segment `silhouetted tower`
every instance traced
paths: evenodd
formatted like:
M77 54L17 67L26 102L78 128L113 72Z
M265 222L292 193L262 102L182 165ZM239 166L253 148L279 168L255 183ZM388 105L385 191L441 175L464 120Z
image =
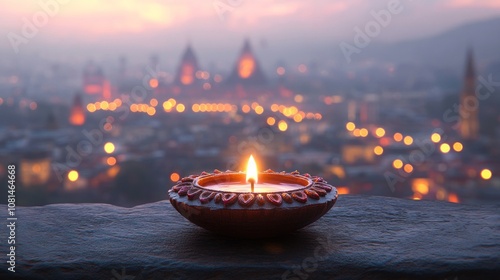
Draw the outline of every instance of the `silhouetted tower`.
M461 107L464 111L464 113L460 115L460 123L459 130L461 137L465 140L473 140L477 139L479 131L478 111L479 111L478 105L478 101L475 95L475 79L476 79L473 55L472 49L469 49L467 53L466 67L465 71L464 82L464 86L460 96L460 103Z
M69 122L71 125L78 126L82 126L85 122L85 116L82 99L80 94L76 94L74 99L73 106L72 106L69 118Z
M228 84L237 85L235 84L246 85L258 85L266 83L266 79L255 56L254 55L249 41L245 40L243 48L239 57L236 62L235 66L232 72L227 81Z
M195 84L196 80L196 72L199 71L198 62L193 50L190 45L188 45L181 59L177 72L174 83L177 85L187 86Z

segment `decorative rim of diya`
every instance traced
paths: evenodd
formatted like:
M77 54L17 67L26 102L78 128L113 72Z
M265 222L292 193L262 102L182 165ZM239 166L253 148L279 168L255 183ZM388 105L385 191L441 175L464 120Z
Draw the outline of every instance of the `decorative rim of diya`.
M199 183L212 180L221 183L229 180L217 181L217 177L234 177L246 175L244 173L228 170L224 172L216 169L213 173L202 172L200 175L191 175L180 180L169 190L170 199L180 199L185 201L190 204L194 203L202 206L219 208L240 207L245 209L252 208L259 209L273 207L291 207L295 206L299 207L308 204L324 203L325 200L336 200L338 196L336 188L328 184L323 178L316 176L311 176L309 173L301 174L297 171L286 173L285 171L277 172L269 169L261 173L264 176L279 177L280 181L300 183L304 187L286 191L275 191L256 193L250 191L246 192L240 192L206 189Z

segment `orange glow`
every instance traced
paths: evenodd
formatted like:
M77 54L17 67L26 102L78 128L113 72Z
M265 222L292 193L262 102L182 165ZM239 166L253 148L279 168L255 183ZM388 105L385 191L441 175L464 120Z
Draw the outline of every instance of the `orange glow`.
M345 187L337 187L338 194L341 195L345 195L350 193L350 192L349 188Z
M156 109L153 107L148 107L146 111L149 116L152 116L156 114Z
M368 130L365 128L361 128L359 132L360 136L363 137L367 137L368 135Z
M195 74L193 65L189 64L184 64L182 65L181 74L181 83L184 85L190 85L193 83Z
M300 122L304 119L303 118L300 114L296 114L293 118L295 122L299 123Z
M200 110L200 106L197 104L193 104L192 107L192 111L195 112L199 112Z
M210 90L211 88L211 84L207 82L206 81L203 85L203 89L206 90Z
M71 170L68 174L67 176L69 180L69 181L74 182L79 179L79 173L75 170Z
M250 106L249 106L245 104L245 105L242 106L242 111L245 113L249 113L251 109Z
M374 153L377 155L382 155L384 151L384 149L380 146L376 146L374 149Z
M353 122L350 122L346 123L346 129L349 131L353 131L356 127L354 123Z
M246 178L246 182L249 182L249 180L253 179L255 184L256 183L258 182L258 171L256 163L253 157L253 155L250 155L247 166Z
M136 104L131 104L130 107L130 111L133 112L137 112L138 110L138 105Z
M177 112L181 113L185 111L185 105L181 104L177 104L176 108Z
M109 154L113 153L115 150L115 145L113 143L109 142L105 143L104 147L104 151Z
M252 56L250 55L244 55L239 62L238 67L238 72L241 78L246 79L250 77L253 73L255 69L255 62Z
M302 95L298 94L296 96L295 94L294 101L298 103L302 103L304 99Z
M271 117L268 117L267 120L267 124L271 126L275 124L276 121L275 118Z
M278 126L279 130L284 132L285 131L288 129L288 126L286 122L282 120L278 123Z
M276 104L272 104L271 107L271 111L273 112L277 112L279 110L279 106Z
M395 159L393 162L393 167L397 169L399 169L403 167L403 162L399 159Z
M441 141L441 137L440 134L436 133L433 133L431 136L431 141L435 143L437 143Z
M492 175L492 174L491 170L487 169L483 169L482 171L481 169L480 175L482 179L487 180L491 179Z
M354 132L352 132L355 137L359 137L360 135L360 130L361 129L357 128L352 131Z
M117 161L115 157L108 157L106 161L108 165L112 166L116 164Z
M446 154L447 153L451 150L449 149L451 149L449 144L445 143L444 143L442 144L441 144L440 148L441 152Z
M259 105L259 107L258 105L255 109L256 114L260 115L261 114L264 112L264 108L263 107Z
M455 142L453 145L453 149L457 152L461 152L463 149L463 144L462 144L459 142Z
M171 102L167 101L166 100L163 104L163 106L164 110L168 112L169 111L171 110L173 106Z
M451 194L448 194L448 201L452 203L460 203L460 201L457 195L453 193L449 193Z
M384 129L380 127L375 130L375 135L379 138L383 137L384 136L386 132L385 133L385 129Z
M286 71L284 67L278 67L276 71L278 75L282 76L283 75L284 75Z
M36 110L37 107L37 103L35 102L31 102L29 105L29 106L31 110Z
M110 102L112 103L109 103L109 110L111 111L115 111L117 107L117 106L114 102Z
M416 193L418 193L424 195L428 194L429 190L429 183L428 179L423 179L419 178L421 179L414 179L412 183L412 191Z
M90 103L87 105L87 110L92 113L93 112L97 111L96 110L96 106L94 104Z
M150 104L151 106L156 107L158 104L158 100L154 98L150 100Z
M395 141L399 142L403 140L403 135L400 133L395 133L393 137Z
M106 101L102 101L100 105L102 110L108 110L109 106L109 103Z
M159 82L156 78L152 78L151 80L150 78L149 85L152 88L157 88L159 84Z
M177 173L175 172L171 174L170 177L171 181L176 182L180 180L180 175Z
M413 142L413 138L410 136L405 136L403 142L404 140L404 144L409 145L411 145Z
M405 172L409 173L413 172L413 168L414 169L412 165L410 164L405 164L403 169L404 169Z
M74 125L75 126L82 126L85 122L85 116L83 111L81 107L73 107L71 113L69 120L70 124Z

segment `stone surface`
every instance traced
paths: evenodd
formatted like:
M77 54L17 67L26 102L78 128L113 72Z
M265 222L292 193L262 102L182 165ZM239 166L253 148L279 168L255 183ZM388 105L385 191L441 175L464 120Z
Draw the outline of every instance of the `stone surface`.
M129 208L123 208L101 204L63 204L40 207L21 207L17 208L16 237L16 273L7 272L8 265L3 261L0 272L0 279L218 279L412 279L416 278L435 279L496 279L500 271L500 206L472 206L439 202L416 201L379 197L341 196L335 206L317 222L301 230L283 237L264 240L240 240L217 236L188 222L166 201ZM0 233L1 253L6 260L8 232L5 227ZM6 206L1 216L6 224Z

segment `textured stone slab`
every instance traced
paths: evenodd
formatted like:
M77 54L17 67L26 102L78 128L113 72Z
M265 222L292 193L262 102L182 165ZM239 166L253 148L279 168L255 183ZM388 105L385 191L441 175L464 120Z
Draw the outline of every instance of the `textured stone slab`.
M219 279L400 279L427 278L442 279L475 279L496 278L500 272L500 207L490 206L484 207L435 202L417 201L380 197L341 196L333 209L311 226L284 237L265 240L238 240L214 235L188 222L166 201L129 208L123 208L101 204L63 204L40 207L19 207L17 211L16 236L16 273L7 272L8 265L4 260L0 272L1 279ZM0 231L1 255L8 254L6 226ZM1 215L6 225L6 205Z

